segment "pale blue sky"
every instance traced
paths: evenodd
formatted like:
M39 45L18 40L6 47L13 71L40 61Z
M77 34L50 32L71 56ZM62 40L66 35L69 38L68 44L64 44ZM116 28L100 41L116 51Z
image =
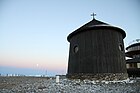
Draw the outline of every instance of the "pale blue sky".
M69 48L69 44L67 41L67 37L69 33L70 33L91 20L92 20L91 13L95 12L97 14L96 19L121 28L126 31L126 37L124 41L127 47L128 43L135 39L140 38L140 10L139 12L140 6L140 0L68 0L11 0L0 0L0 73L16 73L15 70L13 72L11 67L17 68L23 68L43 70L47 69L48 71L53 72L49 74L56 73L66 73L67 68ZM23 74L28 74L26 70L21 72ZM34 71L33 74L39 74ZM7 70L9 66L10 71Z

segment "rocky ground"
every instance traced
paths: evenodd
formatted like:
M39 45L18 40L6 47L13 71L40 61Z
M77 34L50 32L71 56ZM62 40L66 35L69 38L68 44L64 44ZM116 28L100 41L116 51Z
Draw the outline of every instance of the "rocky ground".
M81 80L71 80L64 78L60 78L60 82L58 83L56 83L56 81L54 77L5 77L1 76L0 79L0 93L140 93L140 79L129 79L122 81L99 81Z

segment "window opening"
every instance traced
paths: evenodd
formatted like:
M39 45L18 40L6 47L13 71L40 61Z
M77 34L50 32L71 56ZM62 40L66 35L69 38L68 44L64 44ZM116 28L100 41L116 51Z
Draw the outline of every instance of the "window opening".
M77 45L75 46L74 47L74 53L76 53L80 50L79 49Z
M119 46L119 50L122 51L124 50L123 45L121 43Z

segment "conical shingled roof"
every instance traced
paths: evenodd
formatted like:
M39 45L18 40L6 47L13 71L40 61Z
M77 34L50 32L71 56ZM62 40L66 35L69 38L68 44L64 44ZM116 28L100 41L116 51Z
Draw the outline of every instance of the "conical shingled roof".
M102 25L106 25L107 26L108 25L109 27L109 24L99 21L95 19L93 19L93 20L87 23L78 29L76 30L82 30L90 27Z
M76 30L70 34L69 35L67 38L69 42L70 40L70 38L78 33L91 30L96 29L102 29L100 28L105 29L105 28L112 29L116 29L116 30L121 32L123 36L124 39L126 35L124 31L120 28L112 26L108 24L95 19L92 20L81 27Z

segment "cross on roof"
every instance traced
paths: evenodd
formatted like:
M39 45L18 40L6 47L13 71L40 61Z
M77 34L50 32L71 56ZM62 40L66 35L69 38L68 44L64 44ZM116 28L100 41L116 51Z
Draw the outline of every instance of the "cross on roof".
M96 14L94 13L93 13L90 15L94 17L92 18L95 19Z

